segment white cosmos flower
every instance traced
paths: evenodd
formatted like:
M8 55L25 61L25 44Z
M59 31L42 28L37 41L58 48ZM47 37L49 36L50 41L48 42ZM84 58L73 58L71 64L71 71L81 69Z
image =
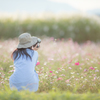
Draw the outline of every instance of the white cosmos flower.
M68 87L70 84L67 84Z
M66 69L61 69L64 70Z
M47 76L49 75L44 75Z
M9 67L14 67L14 65L10 65Z
M72 69L70 66L69 69Z
M46 65L48 63L46 62L43 64Z
M58 71L55 72L58 73Z
M95 70L95 72L99 72L99 70Z
M0 48L2 48L2 45L0 45Z
M74 74L76 72L71 72L71 74Z
M57 76L54 76L54 78L57 78Z

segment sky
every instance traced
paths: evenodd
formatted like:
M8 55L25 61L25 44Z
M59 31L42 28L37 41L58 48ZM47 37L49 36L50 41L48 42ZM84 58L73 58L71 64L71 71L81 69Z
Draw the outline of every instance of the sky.
M100 9L100 0L0 0L0 13L3 12L14 13L19 12L23 13L21 12L33 13L38 12L38 13L43 11L46 12L50 11L53 12L51 11L55 12L59 12L60 10L63 11L67 9L68 7L70 8L72 7L75 12L76 9L76 11L79 10L84 12L85 11L96 9ZM70 7L68 6L72 6Z
M100 8L100 0L49 0L51 1L63 3L66 3L82 11L93 10L91 9L96 9Z

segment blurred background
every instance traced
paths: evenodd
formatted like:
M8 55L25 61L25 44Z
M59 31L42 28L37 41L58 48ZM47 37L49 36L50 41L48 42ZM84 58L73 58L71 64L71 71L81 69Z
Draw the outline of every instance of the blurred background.
M99 42L100 40L100 0L0 0L0 39L4 39L15 38L17 37L24 32L28 32L35 36L42 37L40 38L50 37L58 39L63 39L61 38L67 39L71 38L75 41L80 42L78 43L84 42L90 40L90 41Z

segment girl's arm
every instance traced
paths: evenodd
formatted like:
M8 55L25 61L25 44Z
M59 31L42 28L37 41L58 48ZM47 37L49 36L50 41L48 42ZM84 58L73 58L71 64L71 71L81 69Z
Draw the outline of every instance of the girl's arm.
M36 65L36 66L40 64L40 62L38 62L38 58L37 56ZM38 50L40 48L37 48L37 44L33 49L34 50Z
M36 60L35 65L36 65L40 64L36 61L38 61L38 52L37 51L33 51L35 52L35 56Z

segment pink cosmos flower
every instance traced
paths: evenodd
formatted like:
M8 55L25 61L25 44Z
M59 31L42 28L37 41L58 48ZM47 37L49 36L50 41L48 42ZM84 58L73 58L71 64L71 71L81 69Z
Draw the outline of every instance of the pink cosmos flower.
M89 69L95 70L95 68L91 67Z
M71 60L67 63L71 63L73 61Z
M66 59L66 55L65 57L64 55L62 59Z
M60 77L56 80L62 80L62 78Z
M54 37L49 38L53 41L54 39Z
M53 76L57 74L52 74L52 76Z
M100 63L100 62L98 63L99 65Z
M68 80L64 81L67 83L70 81Z
M39 73L37 74L39 74L43 73L41 72Z
M1 70L3 70L2 66L0 69Z
M79 62L78 62L76 63L75 64L75 65L79 65Z
M87 55L92 56L89 52Z
M59 71L61 68L58 68Z
M84 69L84 72L88 71L86 70L88 69Z
M38 61L36 65L39 65L41 63L39 62Z
M54 72L50 71L48 72L52 73Z
M50 75L47 76L50 77Z

